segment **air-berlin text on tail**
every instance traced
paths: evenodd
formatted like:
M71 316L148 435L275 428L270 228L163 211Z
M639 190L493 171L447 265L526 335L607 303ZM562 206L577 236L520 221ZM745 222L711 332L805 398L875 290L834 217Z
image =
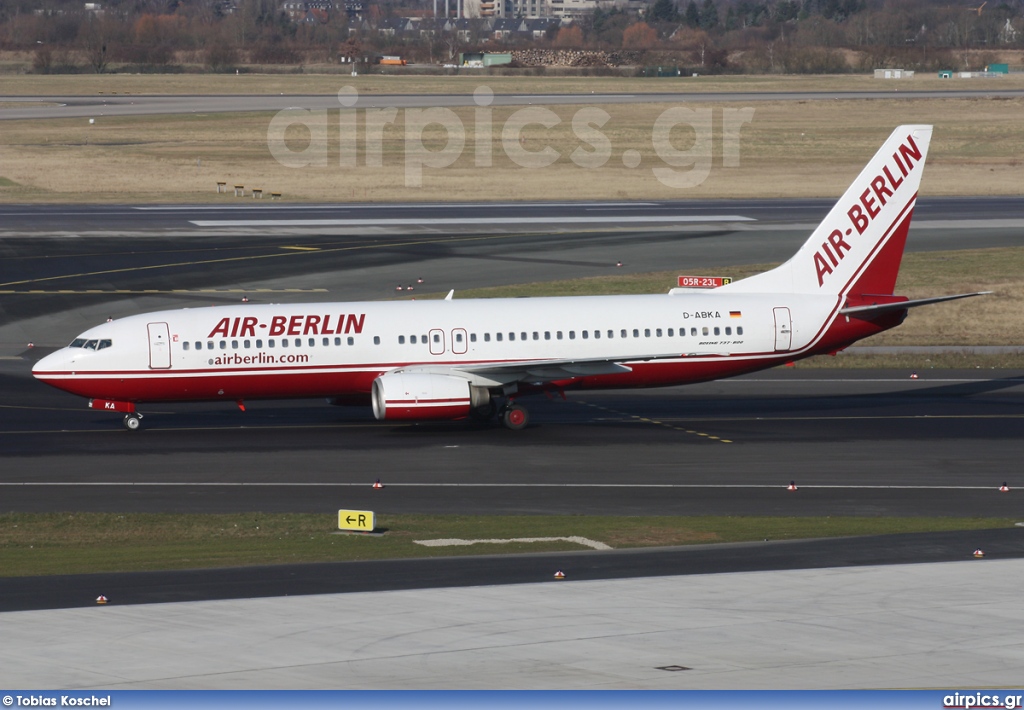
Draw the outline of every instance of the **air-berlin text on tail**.
M824 280L853 248L847 240L856 230L857 236L862 235L903 183L905 178L921 163L922 155L912 136L908 135L906 139L893 154L890 160L870 182L870 187L864 190L857 201L846 212L851 226L844 229L834 229L813 256L819 287L823 285Z
M222 318L210 332L207 337L241 337L297 335L324 335L362 333L366 314L326 314L322 315L302 314L300 315L280 315L271 317L268 322L263 322L260 318L249 316L244 317Z

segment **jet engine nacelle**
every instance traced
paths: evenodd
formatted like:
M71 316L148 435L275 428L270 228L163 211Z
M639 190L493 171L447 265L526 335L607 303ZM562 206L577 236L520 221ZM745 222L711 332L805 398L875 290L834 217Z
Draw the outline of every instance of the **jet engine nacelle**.
M372 383L372 405L374 416L379 420L395 420L458 419L464 418L470 414L471 409L485 405L491 400L486 388L471 386L467 380L452 376L426 373L411 373L395 372L382 375Z

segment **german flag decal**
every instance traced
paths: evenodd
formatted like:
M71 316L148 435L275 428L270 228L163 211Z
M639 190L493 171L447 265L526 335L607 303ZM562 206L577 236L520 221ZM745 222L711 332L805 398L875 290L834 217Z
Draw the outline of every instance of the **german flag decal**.
M741 311L730 311L730 317L733 318L740 318L741 316Z

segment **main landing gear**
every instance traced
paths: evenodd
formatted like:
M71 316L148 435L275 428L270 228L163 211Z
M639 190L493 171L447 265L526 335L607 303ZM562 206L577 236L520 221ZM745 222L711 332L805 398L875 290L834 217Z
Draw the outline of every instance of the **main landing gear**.
M527 409L510 401L502 410L500 414L501 420L505 427L512 430L521 430L526 428L529 422L529 415Z

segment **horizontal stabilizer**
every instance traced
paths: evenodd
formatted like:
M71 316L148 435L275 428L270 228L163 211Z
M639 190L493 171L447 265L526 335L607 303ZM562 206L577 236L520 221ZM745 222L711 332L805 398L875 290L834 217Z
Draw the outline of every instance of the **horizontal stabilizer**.
M905 310L909 308L982 295L994 293L991 291L970 293L896 302L844 308L838 312L843 315L853 315L858 316Z

